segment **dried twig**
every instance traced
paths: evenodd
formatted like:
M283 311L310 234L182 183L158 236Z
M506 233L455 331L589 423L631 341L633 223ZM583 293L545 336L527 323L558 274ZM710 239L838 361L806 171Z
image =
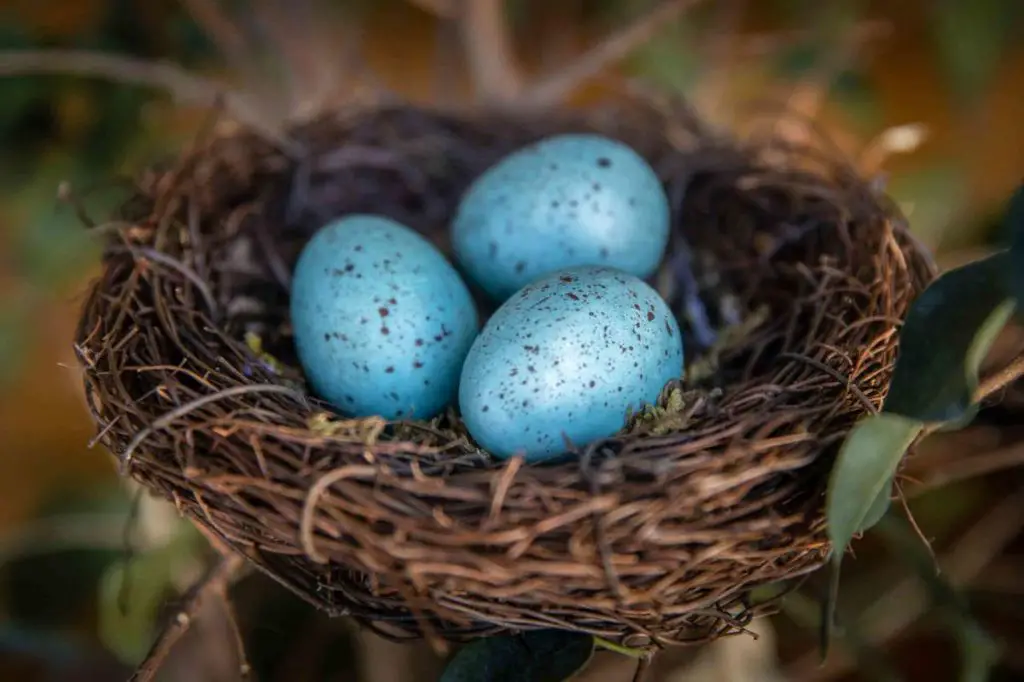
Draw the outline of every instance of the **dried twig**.
M638 659L636 668L633 677L633 682L643 682L647 679L653 660L654 655L652 654Z
M257 106L241 93L228 89L225 85L188 72L171 64L88 50L58 49L30 50L0 50L0 76L60 74L103 78L125 84L156 88L168 92L179 102L211 107L220 101L231 115L255 130L289 154L296 155L300 152L294 142L288 140L279 126L264 119Z
M216 594L223 610L227 626L231 634L234 643L237 668L240 678L244 681L250 678L252 667L247 656L241 631L239 627L235 610L227 593L227 587L226 582Z
M135 451L142 442L154 432L167 427L176 420L199 408L222 399L238 395L261 393L275 393L289 395L301 403L305 401L305 395L290 387L276 384L253 384L237 386L214 393L205 395L168 412L138 432L134 438L120 455L122 471L128 471Z
M980 401L991 396L1000 391L1024 376L1024 355L1021 355L997 372L985 378L980 384L975 394L975 400Z
M663 26L703 0L664 0L649 12L630 23L575 59L565 67L549 75L523 93L520 104L532 108L543 108L553 106L563 101L583 83L624 58L649 39Z
M244 559L235 553L225 556L201 579L191 588L184 598L182 606L159 636L144 661L128 682L151 682L159 671L173 647L189 629L205 600L209 595L226 595L228 587L244 565Z
M459 17L459 31L463 48L477 95L485 104L504 104L516 98L523 88L523 78L518 69L509 28L505 16L503 0L460 0Z

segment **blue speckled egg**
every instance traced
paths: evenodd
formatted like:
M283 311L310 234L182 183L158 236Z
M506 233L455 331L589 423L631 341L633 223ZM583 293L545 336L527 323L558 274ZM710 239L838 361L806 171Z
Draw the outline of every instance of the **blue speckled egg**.
M639 154L621 142L593 134L565 134L545 139L512 153L483 173L464 194L452 225L452 237L456 258L469 277L494 299L502 301L538 277L567 268L588 265L612 267L644 279L653 273L662 258L669 237L670 211L667 196L655 172Z
M468 289L452 265L433 245L417 233L389 219L371 215L351 215L329 223L313 236L301 253L292 278L291 315L297 354L312 390L347 415L429 419L454 402L463 361L479 329L478 315Z
M683 345L678 323L658 293L638 278L615 269L587 266L562 271L536 280L505 302L485 325L466 358L460 384L459 401L462 417L471 435L482 448L501 458L523 453L529 461L540 461L566 452L563 434L579 447L622 430L629 408L638 409L645 403L653 403L669 380L681 377L683 369Z

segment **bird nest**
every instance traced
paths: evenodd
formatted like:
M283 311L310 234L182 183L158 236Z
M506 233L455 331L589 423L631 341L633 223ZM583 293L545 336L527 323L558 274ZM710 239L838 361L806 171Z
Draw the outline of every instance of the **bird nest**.
M839 155L785 144L769 135L740 142L709 131L683 109L634 103L625 108L543 115L450 114L404 105L372 107L317 117L289 130L300 151L287 151L240 127L212 133L175 163L144 172L106 247L102 272L86 301L77 338L90 408L104 442L128 474L281 583L330 614L347 615L389 636L455 641L506 631L551 627L579 630L628 646L693 643L740 631L760 607L751 597L753 588L807 574L823 564L829 551L823 509L826 480L837 449L855 422L881 405L896 355L897 329L911 301L935 275L929 257L910 239L900 214ZM565 131L594 131L625 141L647 158L663 180L672 208L673 236L663 266L652 282L680 317L688 364L685 380L667 386L657 406L634 416L621 432L555 464L495 459L475 445L453 410L429 422L388 422L380 418L346 419L307 393L293 348L288 317L290 272L303 245L326 221L349 212L381 213L420 231L450 254L447 228L462 193L476 176L507 153L546 136Z

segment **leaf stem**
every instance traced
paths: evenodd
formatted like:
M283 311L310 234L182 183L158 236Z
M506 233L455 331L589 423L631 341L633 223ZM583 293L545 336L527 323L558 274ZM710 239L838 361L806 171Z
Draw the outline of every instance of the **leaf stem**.
M223 557L205 576L190 589L183 605L160 634L147 656L129 682L152 682L174 646L187 632L205 600L208 596L215 595L222 597L226 594L227 587L240 572L244 565L244 560L240 555L233 553ZM242 666L246 664L243 658Z
M605 639L595 636L594 639L595 646L616 653L636 659L643 659L650 655L649 650L629 647L615 643Z

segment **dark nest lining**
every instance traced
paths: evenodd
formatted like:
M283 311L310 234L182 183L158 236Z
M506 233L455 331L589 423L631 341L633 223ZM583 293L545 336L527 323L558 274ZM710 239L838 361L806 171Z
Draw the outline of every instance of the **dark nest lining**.
M105 253L103 272L85 305L77 340L89 402L103 441L130 474L302 597L333 614L350 615L392 637L427 636L437 643L516 629L553 626L582 630L629 646L698 642L741 630L758 608L749 597L753 587L805 574L821 566L829 550L823 518L823 490L835 450L853 423L881 403L895 358L897 327L911 300L935 275L930 260L909 238L899 214L839 158L766 140L741 144L707 134L691 116L637 105L626 111L526 118L459 117L402 106L322 117L291 130L305 152L297 161L245 130L213 136L172 167L144 174ZM345 420L304 394L291 349L287 320L288 274L304 241L325 221L344 212L380 212L426 233L447 251L446 225L466 184L503 154L546 135L565 130L594 130L623 139L647 157L663 178L673 206L675 235L657 284L681 316L689 360L715 370L664 395L671 408L563 464L536 466L494 460L473 446L453 413L427 423L386 424L379 419ZM746 333L725 332L711 353L701 311L715 327L739 321ZM257 334L272 358L252 352L245 333ZM762 325L743 324L759 309Z

